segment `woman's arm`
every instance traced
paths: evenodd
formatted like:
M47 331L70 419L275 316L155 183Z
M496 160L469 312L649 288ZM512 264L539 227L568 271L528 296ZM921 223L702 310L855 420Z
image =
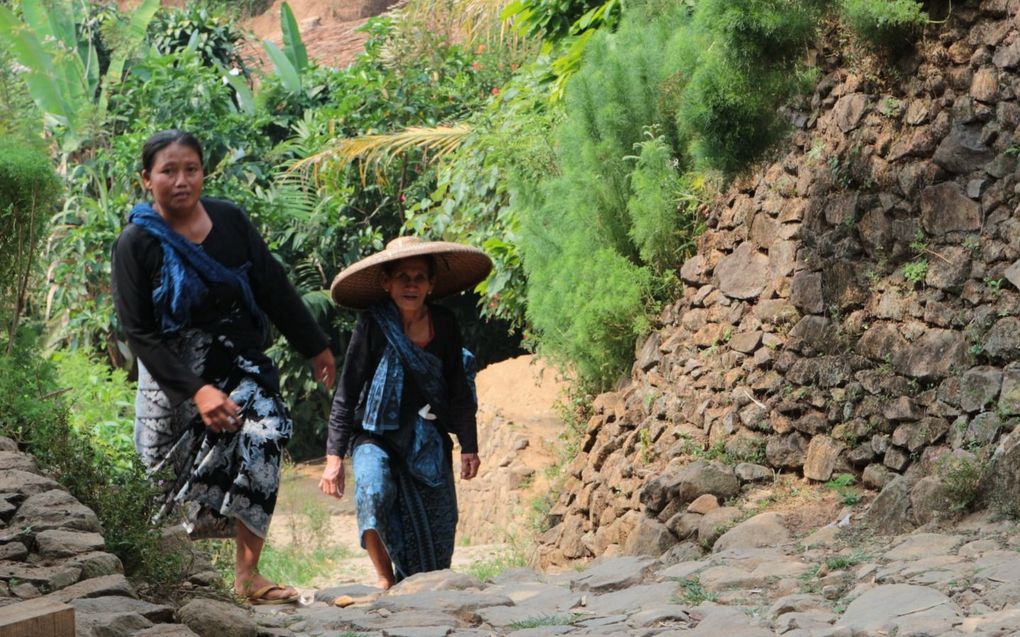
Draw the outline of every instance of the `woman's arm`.
M251 265L249 277L256 302L296 351L307 359L322 358L315 361L313 368L318 377L323 363L333 362L331 352L326 356L328 349L328 339L289 280L283 267L272 254L261 235L243 212L238 209L245 231ZM335 364L330 372L328 384L331 388L335 371Z
M449 430L456 435L461 448L461 477L468 481L476 476L480 467L480 459L478 453L476 414L477 406L475 395L468 381L466 371L463 364L463 349L462 338L454 314L445 308L439 311L444 317L446 342L443 351L443 370L449 394L448 425Z
M152 297L152 278L161 265L161 249L158 243L136 229L130 229L119 237L112 249L112 291L116 310L123 330L133 351L174 406L192 397L205 425L216 431L236 431L240 426L238 406L223 392L203 379L167 347L162 338L161 329L157 322Z
M112 292L115 308L123 331L132 350L155 380L174 406L191 397L206 383L164 344L152 300L152 278L161 265L161 249L157 241L148 239L142 230L129 226L114 243L112 254Z
M326 464L319 485L321 491L339 498L343 496L345 476L342 458L347 452L352 434L355 428L354 418L360 397L372 369L369 321L367 315L361 314L356 322L348 347L339 383L335 394L329 419L326 449Z

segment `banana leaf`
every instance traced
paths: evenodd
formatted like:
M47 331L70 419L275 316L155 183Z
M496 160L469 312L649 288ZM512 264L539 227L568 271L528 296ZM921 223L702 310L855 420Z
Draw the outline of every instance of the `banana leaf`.
M25 80L32 98L44 113L54 116L58 121L71 122L73 112L61 91L61 87L51 70L54 66L53 59L40 40L30 28L18 20L10 10L0 5L0 35L4 44L10 52L26 70L21 75Z
M284 53L274 44L268 40L264 40L263 45L281 80L285 89L292 93L296 94L301 92L301 82L299 73Z
M284 2L281 7L281 24L283 35L284 52L296 70L300 75L308 66L307 50L302 40L295 17L288 3Z

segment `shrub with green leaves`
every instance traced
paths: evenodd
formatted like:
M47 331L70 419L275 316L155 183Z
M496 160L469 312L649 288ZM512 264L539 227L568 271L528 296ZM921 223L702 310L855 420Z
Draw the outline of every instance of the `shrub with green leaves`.
M634 194L629 200L627 206L631 221L629 236L638 249L641 260L657 270L673 267L694 251L694 239L702 230L702 222L698 213L699 193L703 188L703 179L692 175L681 176L676 172L676 161L662 136L652 138L638 144L639 154L630 177Z
M200 5L192 4L184 9L168 8L161 9L149 25L148 30L148 39L162 54L167 55L189 49L197 53L205 65L210 66L220 65L237 68L247 74L247 69L237 49L244 37L227 16Z
M0 140L0 272L5 273L0 279L0 317L6 324L8 351L13 347L17 329L28 298L29 285L35 270L38 249L45 237L47 227L61 193L60 182L46 154L21 142Z
M699 0L697 7L697 21L700 29L713 33L717 43L730 60L747 67L759 67L766 64L789 64L791 58L815 33L822 11L828 0Z
M69 389L59 381L54 365L40 357L37 346L36 335L24 329L10 355L0 355L0 417L0 435L12 438L35 457L38 463L80 501L96 513L101 523L107 548L121 559L127 575L140 577L165 590L179 585L182 569L181 557L166 550L161 539L161 531L149 523L157 509L154 487L133 455L128 465L92 444L92 436L71 424L72 417L65 393ZM115 414L120 406L113 404L104 406Z
M796 72L800 52L814 34L822 14L822 0L707 0L698 5L684 44L689 83L683 87L677 114L677 125L689 145L688 152L707 168L718 169L730 177L761 158L785 133L788 125L780 112L781 107L803 87Z
M437 168L437 186L430 196L415 203L408 210L405 228L412 233L431 238L465 242L483 249L494 261L493 273L479 286L482 316L504 320L517 329L524 326L526 302L525 279L518 245L521 220L511 198L514 184L535 183L557 170L554 149L549 139L562 114L558 108L549 106L545 89L537 73L530 69L515 76L486 108L470 120L473 130L456 151Z
M659 13L636 12L625 18L616 34L600 33L589 42L586 62L568 84L565 100L565 118L556 130L556 170L530 183L522 180L514 189L513 204L521 218L519 247L527 276L528 318L540 350L552 358L572 365L584 383L597 387L608 387L630 363L635 339L648 327L646 312L656 287L651 270L668 271L682 255L678 251L684 240L673 226L654 227L664 219L677 220L684 158L677 153L678 142L670 102L662 97L681 63L675 38L690 13L682 7ZM643 151L647 130L656 141Z
M909 44L911 37L919 31L928 21L928 15L924 10L922 3L915 0L841 0L841 9L844 18L851 28L867 42L875 47L897 49Z

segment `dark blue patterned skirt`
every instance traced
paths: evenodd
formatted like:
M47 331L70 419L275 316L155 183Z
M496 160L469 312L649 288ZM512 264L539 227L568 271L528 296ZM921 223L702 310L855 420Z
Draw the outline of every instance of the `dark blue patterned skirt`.
M455 489L451 464L448 460L442 463L442 480L438 486L431 487L411 476L402 459L393 459L389 451L367 439L363 439L353 448L352 459L355 482L355 499L361 546L365 546L364 538L366 531L373 530L377 532L393 562L396 581L417 573L449 568L455 544L455 534L458 516Z

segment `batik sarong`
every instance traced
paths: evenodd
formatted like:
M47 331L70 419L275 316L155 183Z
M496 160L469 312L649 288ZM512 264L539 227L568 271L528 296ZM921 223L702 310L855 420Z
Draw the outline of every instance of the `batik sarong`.
M283 450L292 432L292 420L273 383L266 378L276 379L276 371L270 359L261 353L242 355L236 352L228 339L195 329L185 329L168 338L168 346L198 375L203 374L210 348L220 348L233 357L233 365L212 383L231 398L240 408L241 428L236 432L213 432L205 426L192 399L173 406L145 368L140 364L136 407L135 446L143 464L159 486L164 497L156 522L179 516L192 537L235 537L234 520L238 520L259 537L265 538L276 503Z

